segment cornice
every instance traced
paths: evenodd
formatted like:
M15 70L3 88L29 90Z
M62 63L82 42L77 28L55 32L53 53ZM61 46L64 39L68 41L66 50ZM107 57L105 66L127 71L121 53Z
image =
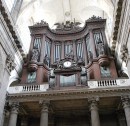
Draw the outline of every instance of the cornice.
M17 34L14 28L13 29L14 26L12 24L8 14L6 11L6 10L2 2L2 0L0 0L0 11L4 19L4 21L5 21L8 28L11 34L18 49L23 59L27 58L26 57L26 56L22 48L22 46Z
M115 25L113 35L113 40L111 50L113 54L114 54L116 46L118 33L119 32L118 29L119 31L119 26L120 22L121 14L123 2L123 0L119 0L117 4L117 8L115 18Z
M91 89L86 88L82 89L68 90L54 90L56 91L48 90L47 92L37 93L36 92L32 93L26 93L14 94L10 95L10 93L7 98L7 101L13 101L24 102L31 101L48 100L55 100L72 99L81 99L93 97L111 97L128 95L130 92L130 87L111 87L113 88L109 88Z

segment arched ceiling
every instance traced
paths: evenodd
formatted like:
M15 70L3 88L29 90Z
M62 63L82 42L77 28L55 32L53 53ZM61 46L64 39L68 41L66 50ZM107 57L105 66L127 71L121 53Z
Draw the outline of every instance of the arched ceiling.
M29 31L28 26L32 25L37 22L39 22L44 19L49 24L50 28L54 28L54 24L58 22L74 21L74 19L79 22L83 23L89 18L93 16L93 15L102 17L107 19L107 23L109 28L109 32L107 33L111 33L110 29L112 29L113 15L114 9L114 5L112 1L113 0L23 0L23 2L20 10L16 24L17 27L20 35L23 42L27 46L25 47L28 51L29 47L30 41L30 35Z

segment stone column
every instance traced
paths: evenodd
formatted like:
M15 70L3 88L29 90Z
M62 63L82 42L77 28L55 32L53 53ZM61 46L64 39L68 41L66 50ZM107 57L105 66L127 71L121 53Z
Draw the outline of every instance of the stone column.
M127 96L122 96L121 98L123 107L124 109L125 114L126 118L127 126L130 126L130 98Z
M39 103L41 103L41 109L42 107L41 112L40 125L41 126L48 126L48 111L49 103L51 102L47 101L43 101Z
M88 100L90 104L91 118L91 122L92 126L100 126L100 122L99 118L98 107L97 101L99 101L99 98L92 98L88 99Z
M18 103L13 103L11 106L11 110L10 115L9 122L8 126L16 126L18 113L18 107L19 107Z

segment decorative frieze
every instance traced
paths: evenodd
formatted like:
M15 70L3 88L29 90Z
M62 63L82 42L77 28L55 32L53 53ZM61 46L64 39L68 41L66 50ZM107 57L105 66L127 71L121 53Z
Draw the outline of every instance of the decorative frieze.
M122 45L121 50L121 55L120 56L123 62L124 61L126 64L128 57L128 50L127 45Z

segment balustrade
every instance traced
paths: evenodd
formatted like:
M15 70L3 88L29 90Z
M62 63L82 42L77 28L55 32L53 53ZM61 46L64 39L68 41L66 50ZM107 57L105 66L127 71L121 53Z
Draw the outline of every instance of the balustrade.
M23 90L21 91L36 91L40 90L40 85L26 85L28 86L23 86Z
M97 81L98 85L98 87L106 87L117 86L117 84L116 80L100 80L102 81Z

